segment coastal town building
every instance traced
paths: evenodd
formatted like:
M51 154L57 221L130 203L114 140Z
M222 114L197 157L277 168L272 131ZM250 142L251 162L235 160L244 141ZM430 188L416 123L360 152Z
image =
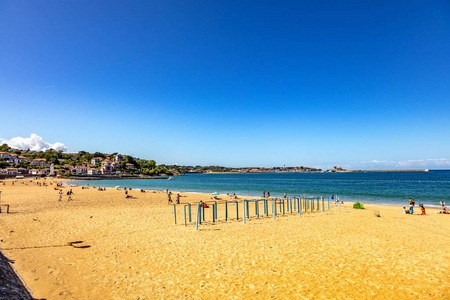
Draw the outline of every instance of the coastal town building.
M130 163L126 163L126 169L133 169L134 167L134 165Z
M8 152L0 152L0 158L7 159L9 159L10 155Z
M104 159L101 157L95 157L91 159L91 164L96 165L102 161Z
M37 158L39 159L35 159L31 161L31 165L36 166L48 166L50 165L45 158Z
M102 162L101 166L101 170L102 174L111 174L113 172L113 168L111 164L111 162L110 160L106 160Z
M123 155L119 154L115 154L113 158L115 162L120 162L124 160L124 159Z
M88 168L85 166L76 166L75 171L76 175L87 175L88 173Z
M87 175L101 175L102 173L101 171L94 168L90 168L88 169L87 170Z

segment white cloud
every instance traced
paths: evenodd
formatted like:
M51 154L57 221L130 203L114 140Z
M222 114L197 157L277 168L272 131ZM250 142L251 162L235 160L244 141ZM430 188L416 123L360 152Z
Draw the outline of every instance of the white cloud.
M43 138L34 133L28 138L20 137L16 137L9 139L2 139L1 145L5 143L10 147L24 150L29 149L33 151L44 151L51 148L58 151L61 150L64 152L68 152L69 149L63 143L59 142L52 144L47 142L43 140Z
M428 159L406 160L402 161L374 160L368 162L364 162L353 164L352 165L355 169L359 168L367 170L372 169L376 170L393 169L405 170L406 169L446 169L450 169L450 159L446 158L440 158L438 159Z

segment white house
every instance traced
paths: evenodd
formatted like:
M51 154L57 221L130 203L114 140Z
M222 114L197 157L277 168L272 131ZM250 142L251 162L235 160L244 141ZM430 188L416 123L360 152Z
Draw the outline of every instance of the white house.
M10 165L14 164L18 164L19 162L18 155L16 154L10 154L9 161L9 163Z
M36 166L48 166L50 165L46 160L45 158L37 158L39 159L35 159L31 161L31 165Z
M123 155L119 154L116 154L113 159L115 160L113 161L120 162L124 160L124 159Z
M91 159L91 164L96 165L102 161L104 159L100 157L95 157Z
M88 173L88 168L84 166L76 166L75 169L76 175L87 175Z
M101 168L101 172L104 174L111 174L113 171L112 165L111 162L112 161L106 160L102 162Z
M102 173L102 172L94 168L91 168L87 169L87 174L90 175L101 175Z
M10 157L10 154L7 152L0 152L0 158L7 159L11 158Z

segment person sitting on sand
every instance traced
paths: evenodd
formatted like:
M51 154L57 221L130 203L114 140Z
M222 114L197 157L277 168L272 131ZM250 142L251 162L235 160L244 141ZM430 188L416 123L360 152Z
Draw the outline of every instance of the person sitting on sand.
M405 207L403 207L403 214L408 214L408 212L407 212Z
M411 205L409 211L410 214L414 214L413 205Z
M421 213L422 215L426 215L425 208L422 204L421 209Z
M448 214L450 213L446 210L446 206L445 206L441 209L443 210L438 213L442 214Z

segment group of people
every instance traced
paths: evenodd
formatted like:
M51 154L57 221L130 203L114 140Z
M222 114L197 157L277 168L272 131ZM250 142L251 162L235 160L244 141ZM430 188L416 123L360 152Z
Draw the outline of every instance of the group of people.
M441 203L442 211L439 212L439 214L450 214L450 212L448 212L446 208L445 203L444 201L439 202Z
M264 190L263 192L263 198L267 198L265 197L269 198L270 196L270 191L267 191L267 196L266 197L266 193Z
M172 192L167 189L166 192L168 196L168 204L172 204L173 202L171 196L172 198ZM180 197L179 193L177 193L176 198L176 204L180 204Z
M410 198L409 199L409 204L410 206L408 210L406 210L406 207L403 207L403 214L414 214L414 212L415 200ZM419 202L419 206L421 209L421 215L426 215L426 213L424 205Z
M73 189L69 189L69 191L67 193L68 197L68 201L73 200L72 197L72 195L74 195L73 191L71 190ZM62 201L62 190L59 190L58 194L59 198L58 201Z

